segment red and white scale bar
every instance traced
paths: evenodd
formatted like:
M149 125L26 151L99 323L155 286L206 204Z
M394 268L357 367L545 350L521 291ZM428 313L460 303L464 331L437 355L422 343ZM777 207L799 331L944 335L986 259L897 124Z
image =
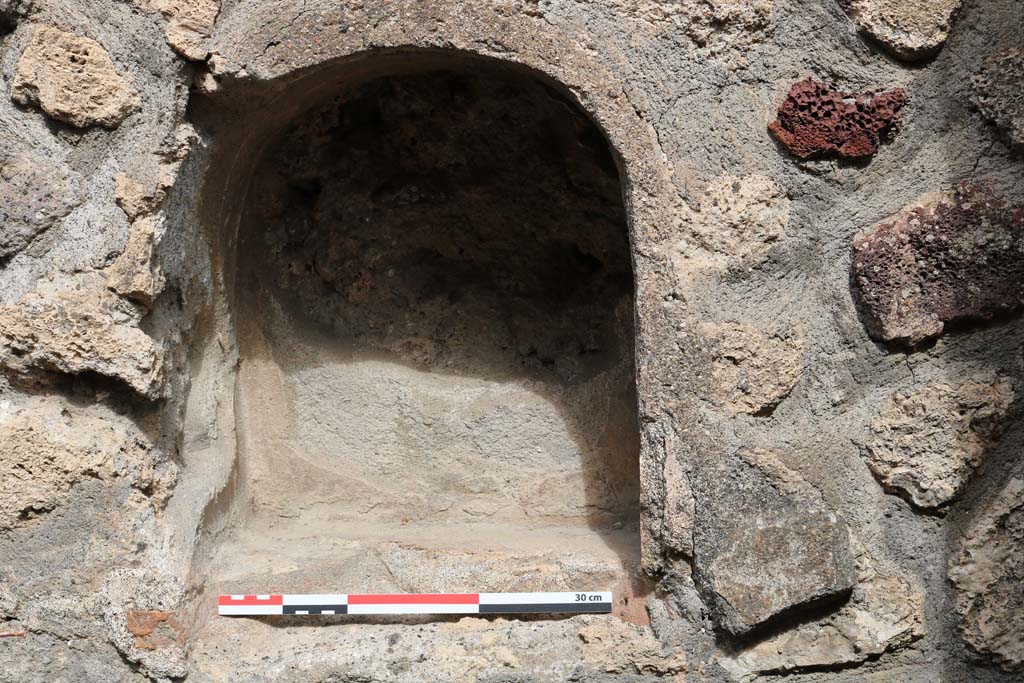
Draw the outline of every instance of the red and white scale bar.
M612 608L612 592L574 592L402 594L306 594L220 595L218 603L218 613L223 616L318 615L354 614L365 615L439 614L610 613Z

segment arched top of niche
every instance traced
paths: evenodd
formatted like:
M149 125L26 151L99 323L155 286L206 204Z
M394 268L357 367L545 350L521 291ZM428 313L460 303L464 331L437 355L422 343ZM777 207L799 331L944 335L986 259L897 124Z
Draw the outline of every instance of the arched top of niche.
M584 35L576 35L516 8L529 3L458 2L427 0L369 3L363 9L351 9L320 0L298 0L275 3L271 17L266 3L249 0L225 7L210 42L213 66L219 82L206 107L201 100L195 107L197 120L203 121L203 110L222 112L228 107L236 113L233 125L214 131L214 164L228 162L217 174L224 184L215 190L237 195L246 174L238 172L250 165L266 140L305 110L343 90L375 77L435 69L478 59L527 71L567 95L604 132L619 166L633 245L657 242L670 219L676 199L669 166L652 127L640 115L637 104L630 101L627 84L616 74L629 73L628 64L616 64L620 56L595 52Z

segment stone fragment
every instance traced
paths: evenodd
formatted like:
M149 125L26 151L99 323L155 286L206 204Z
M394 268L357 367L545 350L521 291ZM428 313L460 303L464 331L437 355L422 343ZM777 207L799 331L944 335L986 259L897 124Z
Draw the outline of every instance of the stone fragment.
M719 627L735 635L745 634L797 609L845 597L855 584L855 571L846 525L826 504L819 491L764 450L744 450L702 470L695 490L697 515L694 532L694 578Z
M801 376L803 339L769 335L753 327L732 323L715 324L707 323L700 326L700 333L708 343L712 362L712 400L733 414L745 413L756 415L769 414L792 390Z
M168 26L165 37L167 42L178 54L192 61L203 61L209 54L205 46L220 10L219 0L153 0L157 8L168 20Z
M1005 669L1012 671L1024 671L1024 539L1024 479L1014 478L980 514L963 536L949 562L949 577L957 591L956 608L960 618L960 628L966 642L978 652L989 655Z
M9 620L14 619L18 607L19 601L18 597L6 582L0 580L0 620Z
M661 543L669 550L691 557L693 553L693 527L695 516L695 503L692 487L690 482L692 474L684 465L685 455L678 444L678 438L673 434L666 442L666 456L663 470L664 482L664 509L661 530Z
M96 41L49 26L41 25L35 27L27 46L19 59L11 91L12 100L22 104L34 104L52 118L79 128L94 126L115 127L140 107L139 95L130 82L119 74L105 49Z
M893 221L878 224L863 237L854 241L852 270L854 290L861 316L869 334L878 341L913 345L940 334L950 322L987 320L1019 309L1024 300L1024 205L1011 205L984 189L963 185L955 191L924 196L902 210Z
M1012 387L1005 379L994 379L984 382L971 381L958 385L939 383L915 390L896 393L890 398L884 411L871 425L871 435L862 448L869 467L882 484L920 508L935 510L956 499L983 458L986 450L1002 431L1003 420L1012 400Z
M164 278L158 266L153 263L153 251L156 238L156 219L148 216L137 220L132 225L125 250L114 262L107 271L108 277L107 285L109 289L128 299L147 306L151 305L164 286Z
M47 397L39 397L19 406L0 405L0 529L8 529L58 507L77 483L90 479L126 481L139 490L154 492L167 489L169 484L154 465L147 437L133 424L111 413L100 405L83 407Z
M839 0L841 4L860 30L882 45L890 54L902 60L915 61L934 56L942 47L948 36L952 22L961 5L961 0Z
M142 673L156 681L186 677L189 671L185 653L187 634L176 611L184 599L184 589L176 579L154 566L115 569L107 577L100 592L103 603L103 617L109 639L126 660L138 665Z
M783 189L768 177L757 175L742 177L725 175L710 183L700 201L699 211L690 212L685 218L687 236L674 247L674 262L677 272L683 274L698 271L724 270L732 265L749 267L762 261L770 248L784 237L789 218L789 201Z
M71 212L83 200L79 175L44 155L32 156L23 155L13 157L0 166L0 260L8 258L21 251L38 236L50 228Z
M136 610L128 609L125 613L127 629L135 636L134 647L141 650L151 650L169 647L174 645L183 646L185 642L185 635L184 630L174 611L147 610Z
M775 0L683 0L683 2L640 2L644 6L662 10L667 7L681 7L686 19L683 30L694 46L696 52L724 58L725 63L738 67L748 64L743 54L756 45L769 39L775 28Z
M163 352L130 318L122 320L117 317L114 302L94 293L79 291L66 291L47 296L36 293L29 294L17 304L0 307L0 366L16 372L53 371L74 375L90 372L120 380L146 398L155 399L161 395L163 383Z
M158 203L154 192L150 192L144 184L122 171L115 176L115 202L123 210L130 220L134 220L138 217L154 210Z
M1024 88L1020 87L1024 79L1024 49L1002 51L986 59L980 71L973 80L974 92L973 101L984 117L998 127L1008 140L1011 146L1018 151L1024 151Z
M917 581L873 557L861 544L855 542L856 554L857 586L848 603L829 616L801 624L722 658L722 666L740 681L754 680L762 673L778 673L844 665L861 662L904 647L925 635L924 615L925 593Z
M793 85L779 109L777 119L769 125L769 132L794 155L802 159L831 156L847 159L860 159L872 156L876 153L882 140L894 134L899 126L902 108L909 99L907 93L901 88L878 94L871 92L848 94L808 78Z
M115 201L130 220L134 221L157 211L166 197L167 193L174 184L181 166L198 137L193 127L188 124L182 124L176 128L173 141L155 153L143 156L132 160L131 167L132 173L120 172L115 177Z
M687 663L684 653L673 648L663 648L650 627L632 624L616 619L607 619L590 623L578 632L583 645L583 663L601 672L612 674L649 674L682 682L685 678L681 675L687 671Z

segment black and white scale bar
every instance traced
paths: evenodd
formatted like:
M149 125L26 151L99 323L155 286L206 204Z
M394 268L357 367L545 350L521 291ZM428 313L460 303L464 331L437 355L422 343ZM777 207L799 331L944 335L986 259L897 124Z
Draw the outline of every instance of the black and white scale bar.
M348 606L343 604L339 605L330 604L330 605L311 604L309 605L282 605L282 615L340 615L347 614Z
M226 616L306 615L337 615L348 614L371 615L434 614L521 614L538 613L561 614L586 613L610 613L612 609L612 592L580 592L519 593L351 594L325 594L305 595L271 594L221 595L218 602L218 614Z

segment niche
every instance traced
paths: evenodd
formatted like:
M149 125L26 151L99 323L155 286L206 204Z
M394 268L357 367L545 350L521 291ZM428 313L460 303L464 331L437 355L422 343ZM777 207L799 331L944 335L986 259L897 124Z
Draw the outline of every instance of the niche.
M212 573L223 592L268 592L610 589L609 581L627 576L638 560L639 449L633 355L633 283L627 225L618 169L604 135L565 92L523 70L475 59L381 76L355 83L307 110L269 140L255 168L240 225L232 298L241 359L235 390L239 513L218 549Z

